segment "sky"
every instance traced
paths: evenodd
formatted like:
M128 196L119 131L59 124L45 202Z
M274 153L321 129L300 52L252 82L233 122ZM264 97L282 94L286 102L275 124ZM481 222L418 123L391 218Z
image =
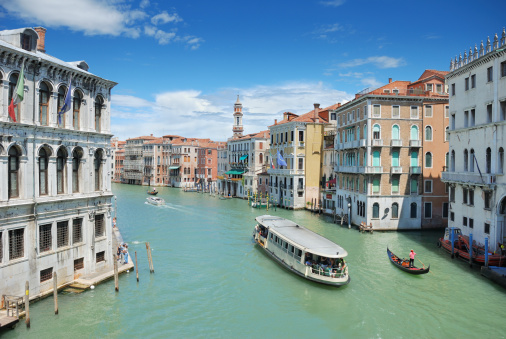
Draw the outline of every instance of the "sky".
M161 136L171 134L225 141L232 136L233 106L239 94L243 107L244 134L265 130L286 111L301 114L310 111L317 102L323 107L351 100L357 92L369 87L377 87L388 83L388 79L416 81L425 69L448 71L451 59L497 34L501 37L505 21L506 0L458 1L295 0L215 1L176 0L172 1L136 0L0 0L0 30L42 26L46 28L46 53L65 61L86 60L93 74L119 83L112 91L111 106L111 131L120 140L145 135Z

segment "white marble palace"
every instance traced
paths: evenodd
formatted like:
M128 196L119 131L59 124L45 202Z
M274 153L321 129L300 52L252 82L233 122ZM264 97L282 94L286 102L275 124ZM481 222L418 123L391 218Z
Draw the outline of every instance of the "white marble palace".
M30 282L30 295L36 297L52 289L53 283L53 272L57 273L58 285L73 281L81 275L112 267L111 177L110 120L110 104L111 90L117 83L99 77L89 72L86 61L65 62L45 53L45 28L40 27L0 31L0 256L0 289L3 295L24 295L25 280ZM8 114L8 107L15 92L20 74L24 74L23 99L15 109L15 120ZM71 76L71 105L60 121L57 117L65 99Z

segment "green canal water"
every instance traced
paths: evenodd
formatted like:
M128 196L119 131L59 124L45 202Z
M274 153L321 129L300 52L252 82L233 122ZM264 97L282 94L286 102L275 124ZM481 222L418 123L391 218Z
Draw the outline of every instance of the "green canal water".
M330 223L330 219L303 211L271 210L267 213L291 219L336 242L347 250L351 284L340 288L325 286L305 280L283 269L253 244L251 238L255 217L267 212L249 207L246 201L236 199L224 200L197 193L187 193L171 188L160 188L159 196L166 200L166 206L145 205L146 187L115 184L113 188L118 202L118 224L132 255L137 251L140 271L140 282L136 282L134 271L123 275L119 279L120 291L116 294L112 280L84 293L59 295L59 315L54 316L52 296L30 306L31 330L21 323L14 330L1 333L2 338L185 338L207 337L232 338L450 338L497 338L506 336L506 291L479 275L479 271L458 260L452 260L448 254L435 246L441 232L376 232L372 235ZM412 276L393 267L386 255L387 245L396 254L407 257L412 247L423 262L431 265L431 273L423 276ZM152 245L155 273L150 275L144 241Z

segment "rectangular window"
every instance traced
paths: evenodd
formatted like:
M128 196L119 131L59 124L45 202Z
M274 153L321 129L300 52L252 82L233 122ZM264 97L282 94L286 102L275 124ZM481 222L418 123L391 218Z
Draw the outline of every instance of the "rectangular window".
M433 84L426 84L426 89L427 91L431 91L432 93L433 89Z
M493 67L488 67L487 70L487 82L492 82L493 80Z
M39 228L39 252L43 252L50 251L52 248L52 234L51 232L52 228L52 224L46 224L44 225L40 225Z
M399 193L399 179L397 178L393 178L392 181L392 193Z
M447 106L449 105L445 106L445 113L444 117L447 118L449 118L449 106Z
M417 194L418 192L418 179L411 179L410 184L410 190L411 194Z
M451 130L455 130L455 114L452 114L451 116L451 120L450 122L451 126Z
M424 205L424 215L425 219L431 219L432 217L432 203L430 202L425 202Z
M442 92L442 84L436 84L436 92L440 94L442 94L443 90Z
M336 120L336 113L331 113L331 120Z
M453 221L454 221L455 216L454 213L455 212L450 212L450 220Z
M96 263L100 262L105 261L105 251L100 252L96 253Z
M299 142L303 142L304 140L304 131L299 131Z
M475 88L476 86L476 75L474 74L472 75L471 76L471 88Z
M69 244L69 236L68 225L68 221L62 221L57 223L57 246L58 248L68 246Z
M474 219L470 218L469 217L468 223L469 221L469 226L470 228L474 228Z
M467 217L463 217L463 226L467 227L468 225L468 218Z
M467 188L463 188L463 203L466 204L468 203L468 190Z
M78 258L80 259L75 259L74 262L74 271L80 270L84 268L84 258Z
M487 123L491 123L492 121L492 104L488 104L486 108L487 112Z
M469 77L465 78L465 91L468 91L469 89Z
M299 170L303 170L304 168L304 159L302 158L298 158L298 168Z
M471 109L470 122L470 126L475 126L476 121L475 118L476 118L475 113L475 109Z
M484 191L484 209L490 210L491 208L491 192L489 191Z
M425 180L424 187L425 194L426 193L432 193L433 181L431 180Z
M444 202L443 204L443 208L442 215L443 213L443 218L448 218L448 202Z
M392 106L392 118L400 118L400 106Z
M72 237L73 241L72 243L74 244L82 242L83 240L82 234L83 234L82 228L83 220L82 218L78 218L73 220L73 230L72 228L73 235Z
M425 117L432 117L433 115L432 109L432 105L426 105L425 110Z
M11 260L19 258L24 257L24 228L19 228L21 229L9 230L9 260Z
M450 202L455 202L455 189L454 187L450 187Z
M373 117L375 118L379 118L381 115L381 105L373 105Z
M488 223L484 223L484 233L486 234L490 234L490 224Z
M475 190L471 189L469 191L469 205L474 206L474 191Z
M53 275L53 267L46 269L40 271L40 281L41 283L49 280L52 279Z
M105 228L104 215L102 214L95 216L95 238L97 238L105 235Z
M470 127L469 126L469 111L464 111L464 128Z
M455 96L455 84L451 84L451 95L454 96Z
M413 119L418 119L418 107L416 106L411 106L411 110L410 117Z
M373 193L379 193L380 191L380 180L378 179L374 179L373 182Z

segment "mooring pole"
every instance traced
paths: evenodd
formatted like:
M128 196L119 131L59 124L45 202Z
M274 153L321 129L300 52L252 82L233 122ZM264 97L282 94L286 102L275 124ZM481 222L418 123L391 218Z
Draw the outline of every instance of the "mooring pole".
M488 237L486 237L485 240L485 267L488 267L489 252L488 243Z
M138 283L139 281L138 265L137 262L137 253L135 250L135 261L136 273L136 277Z
M55 313L57 316L58 312L58 299L57 292L58 294L57 285L57 273L55 272L53 272L53 291L54 301Z
M451 257L453 260L454 256L454 229L452 228L449 229L450 233L451 249Z
M30 323L29 304L29 281L26 281L25 286L25 315L26 313L25 321L27 328L30 328Z
M118 265L117 256L115 253L113 256L114 275L115 287L115 291L118 292L119 290L119 284L118 269Z
M149 263L150 273L154 273L154 269L153 265L152 258L151 250L149 242L145 242L146 246L148 258Z
M471 268L472 266L472 260L473 246L472 248L473 240L473 236L471 232L469 235L469 264Z

